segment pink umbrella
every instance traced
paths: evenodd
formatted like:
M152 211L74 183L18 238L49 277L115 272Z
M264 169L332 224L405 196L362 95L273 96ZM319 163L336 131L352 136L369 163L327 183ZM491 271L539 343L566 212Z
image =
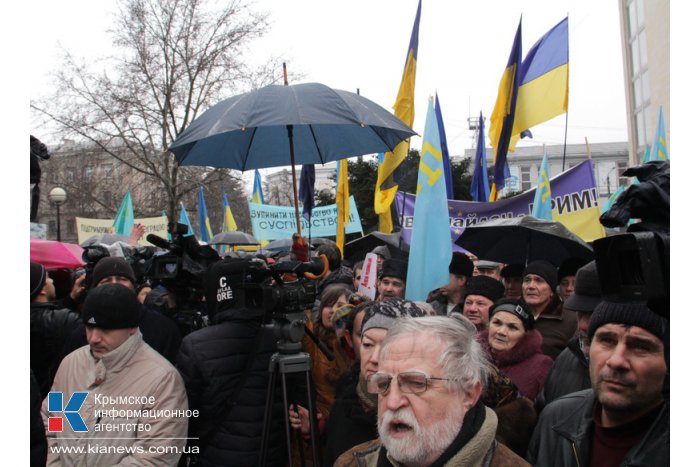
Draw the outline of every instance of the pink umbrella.
M83 248L78 245L54 241L30 238L30 260L42 264L46 269L69 268L77 268L85 264L82 258Z

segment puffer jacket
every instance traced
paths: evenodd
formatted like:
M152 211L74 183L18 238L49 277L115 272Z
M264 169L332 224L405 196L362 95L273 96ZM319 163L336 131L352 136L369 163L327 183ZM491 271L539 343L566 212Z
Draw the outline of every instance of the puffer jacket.
M551 358L543 354L541 349L542 337L537 330L528 331L524 336L514 347L506 351L495 353L488 344L488 329L479 333L477 337L491 362L517 386L521 394L533 401L541 390L547 375L553 363Z
M63 413L48 412L48 398L43 401L42 414L46 426L50 417L63 417L63 432L46 432L49 448L47 466L90 466L94 465L127 466L175 466L184 448L188 425L186 393L181 376L171 364L142 340L141 333L137 331L118 347L97 360L93 358L89 346L82 347L64 358L58 370L51 390L63 393L63 406L67 404L73 391L85 391L89 394L78 411L88 429L88 432L73 432Z
M202 438L206 436L212 426L224 415L207 446L200 446L199 460L203 466L257 466L263 431L270 358L277 351L276 338L271 329L262 327L260 314L242 309L220 311L215 318L215 324L191 333L183 339L177 361L177 367L184 380L191 409L200 410L199 418L191 420L190 436ZM277 392L272 410L272 420L267 455L267 465L282 465L286 456L286 444L284 440L284 412L281 394L281 383L278 377ZM241 383L245 385L239 390L235 405L225 414L221 414L226 402ZM249 358L253 358L245 383L241 381Z
M31 302L30 307L30 366L38 383L42 399L46 397L53 381L54 376L63 355L62 350L69 337L74 330L85 335L82 321L79 314L51 303Z
M546 406L541 415L528 448L527 460L534 465L540 467L554 466L559 467L580 467L589 466L593 432L593 406L596 398L591 388L562 397ZM620 466L663 466L670 465L670 411L669 402L665 402L650 428L640 441L629 452Z
M586 389L591 388L591 385L588 362L580 347L578 337L571 339L567 346L556 359L545 382L543 390L538 399L537 404L539 411L545 405L562 396Z

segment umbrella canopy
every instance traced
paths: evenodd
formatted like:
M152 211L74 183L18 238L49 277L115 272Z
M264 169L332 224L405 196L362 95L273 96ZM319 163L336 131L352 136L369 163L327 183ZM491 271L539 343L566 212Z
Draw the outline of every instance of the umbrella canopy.
M117 242L129 243L129 236L112 233L104 233L92 236L86 240L80 246L85 247L98 244L111 245Z
M594 259L592 248L584 241L570 231L562 224L558 222L538 219L531 216L526 216L508 219L496 219L466 228L456 242L460 246L475 254L481 259L509 263L526 263L532 260L546 260L557 266L564 260L570 257L577 257L590 261Z
M181 165L207 166L243 170L299 164L321 164L354 156L392 150L398 143L417 133L381 106L355 93L332 89L317 82L293 85L272 85L219 102L196 119L181 133L169 148ZM295 160L291 161L290 142L292 138Z
M214 236L209 243L217 245L259 245L259 242L250 234L240 231L225 231L227 232L222 232Z
M393 258L405 259L409 250L409 245L401 241L401 232L395 232L390 234L374 231L360 238L347 243L344 248L345 257L349 259L353 262L363 260L367 252L372 251L375 247L386 245L388 248Z
M283 238L276 240L272 241L265 245L264 249L268 251L273 252L290 251L292 246L292 238ZM319 237L315 237L310 240L310 246L317 247L323 244L335 244L335 242L325 238Z
M76 268L84 265L82 258L83 248L79 245L40 239L30 238L30 260L41 264L47 269L70 268Z

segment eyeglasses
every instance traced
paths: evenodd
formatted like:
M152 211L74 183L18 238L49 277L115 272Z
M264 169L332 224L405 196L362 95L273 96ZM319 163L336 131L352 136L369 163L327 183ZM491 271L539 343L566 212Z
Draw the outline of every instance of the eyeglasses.
M461 379L457 378L443 378L431 377L421 372L407 372L396 375L400 391L404 393L417 394L427 391L430 382L434 380L447 381L457 381ZM384 373L376 373L367 378L367 389L370 394L380 394L384 395L389 389L394 376Z

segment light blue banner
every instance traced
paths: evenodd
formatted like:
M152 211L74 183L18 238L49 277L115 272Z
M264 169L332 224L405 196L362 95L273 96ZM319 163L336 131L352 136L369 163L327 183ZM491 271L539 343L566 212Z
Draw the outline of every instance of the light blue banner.
M257 240L275 240L281 238L291 238L292 234L296 232L296 220L294 207L268 205L248 202L253 234ZM334 237L337 232L337 204L320 206L313 209L310 221L312 237ZM354 197L350 196L350 218L345 229L346 233L362 232L362 228ZM309 221L302 217L301 222L302 235L309 236Z

